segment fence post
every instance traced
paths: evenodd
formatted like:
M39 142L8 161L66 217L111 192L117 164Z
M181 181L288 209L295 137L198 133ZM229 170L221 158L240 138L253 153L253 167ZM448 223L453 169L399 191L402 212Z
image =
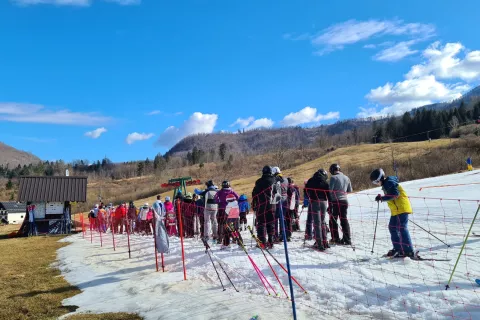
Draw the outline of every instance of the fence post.
M180 234L181 246L182 254L183 270L184 276L184 280L187 280L186 272L185 259L184 249L183 236L183 225L181 208L180 199L177 199L177 212L179 220L179 224L180 230L179 229Z
M114 232L115 234L114 229L114 225L113 221L114 219L114 215L111 215L111 228L112 236L113 248L115 252L116 250L115 241Z

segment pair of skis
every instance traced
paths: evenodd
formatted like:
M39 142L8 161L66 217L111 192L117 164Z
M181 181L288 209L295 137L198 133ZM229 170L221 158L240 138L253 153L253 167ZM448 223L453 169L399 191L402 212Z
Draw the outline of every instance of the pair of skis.
M202 241L205 246L205 253L208 254L218 278L224 291L226 290L226 289L222 281L218 271L217 269L210 253L209 250L211 251L211 248L208 243L203 237L202 240ZM225 270L220 262L218 262L219 265L222 270L232 286L236 291L237 292L239 292L238 288L237 290L231 279Z
M416 251L413 257L408 257L412 260L417 261L451 261L451 259L446 259L428 258L424 258L419 255L419 251ZM406 258L406 256L401 256L397 257L393 256L394 257L389 257L386 255L385 255L381 257L385 257L389 259L393 259Z

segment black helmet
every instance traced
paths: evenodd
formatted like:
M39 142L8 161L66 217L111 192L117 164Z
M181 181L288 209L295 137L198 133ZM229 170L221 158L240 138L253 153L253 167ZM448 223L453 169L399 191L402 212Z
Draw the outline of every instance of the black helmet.
M272 168L269 166L264 166L262 170L262 174L265 175L272 175Z
M320 169L316 172L316 175L322 179L322 180L326 180L328 179L328 175L326 171L322 168Z
M205 184L207 187L211 187L215 185L214 184L212 180L208 180Z
M329 172L333 175L336 171L340 171L340 166L338 164L334 163L333 165L332 163L329 169Z
M222 182L222 188L229 188L230 186L230 182L227 180L226 180Z
M294 182L294 180L292 178L288 177L287 180L289 184L295 183Z
M384 178L385 176L385 174L382 168L378 168L378 169L373 170L370 175L370 179L372 182L373 183L378 185Z

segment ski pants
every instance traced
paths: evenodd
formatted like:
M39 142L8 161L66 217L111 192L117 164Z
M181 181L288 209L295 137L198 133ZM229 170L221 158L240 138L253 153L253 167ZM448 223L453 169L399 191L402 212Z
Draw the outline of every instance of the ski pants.
M265 206L260 206L257 211L256 216L256 221L257 235L260 241L265 245L267 241L266 236L267 233L268 237L268 242L273 245L274 227L274 221L276 209L276 205L267 205Z
M339 201L335 202L331 202L330 205L331 215L329 220L332 238L335 242L340 240L339 235L339 227L336 219L340 219L340 224L342 229L343 235L343 240L347 241L351 241L350 232L350 228L347 216L348 201Z
M310 205L307 209L307 217L305 229L305 234L306 238L310 239L312 238L313 220L313 213L310 207Z
M275 237L278 239L283 230L280 230L280 225L281 227L280 221L281 215L280 210L285 215L286 212L287 212L287 208L286 207L287 201L285 200L281 200L276 206L275 214L275 218L274 229ZM285 216L284 215L284 220L285 218Z
M327 239L327 235L326 224L323 222L325 218L327 210L327 206L328 202L326 201L318 201L316 204L312 205L312 214L313 218L315 235L315 239L317 243L317 246L323 245L325 248L328 243Z
M205 209L204 214L204 232L205 230L204 237L209 238L213 233L213 238L216 238L218 232L217 217L216 219L217 214L217 210Z
M413 247L411 238L409 232L408 227L409 213L403 213L392 217L391 216L388 228L390 232L391 236L391 240L395 250L402 253L409 252L413 252Z
M225 225L227 221L227 213L226 215L225 209L219 209L217 214L218 232L217 239L220 240L224 239L225 229L226 229Z

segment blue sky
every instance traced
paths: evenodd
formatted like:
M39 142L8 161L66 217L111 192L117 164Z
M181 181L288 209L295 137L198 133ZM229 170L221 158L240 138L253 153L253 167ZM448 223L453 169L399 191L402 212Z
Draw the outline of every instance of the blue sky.
M427 103L454 99L477 84L480 77L480 40L478 33L479 1L463 1L461 5L450 1L249 1L65 0L5 0L0 3L0 141L35 154L45 160L99 159L106 156L115 161L143 159L165 151L185 135L193 133L295 125L310 126L329 123L342 119L400 113Z

